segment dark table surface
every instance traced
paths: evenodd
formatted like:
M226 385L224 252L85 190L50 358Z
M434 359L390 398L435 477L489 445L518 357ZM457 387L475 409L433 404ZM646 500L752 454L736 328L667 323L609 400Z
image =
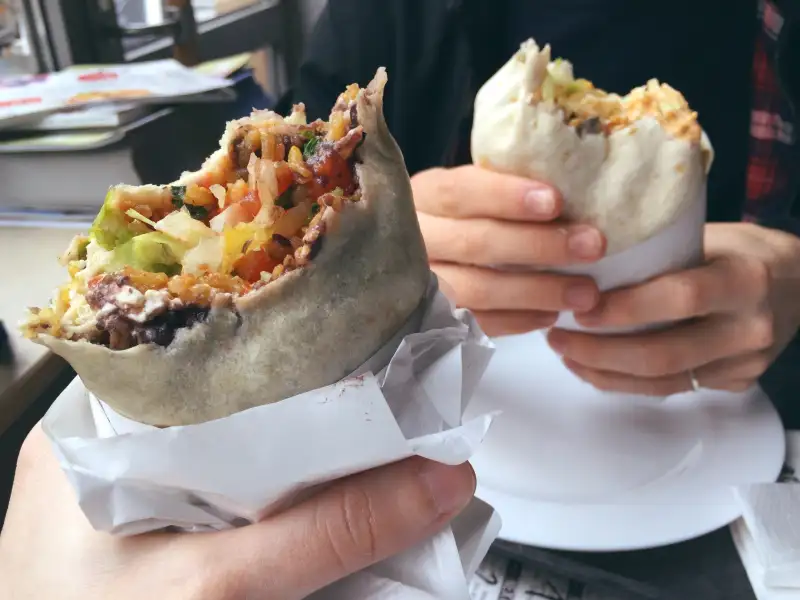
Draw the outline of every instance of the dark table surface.
M491 552L518 559L522 564L556 575L573 579L587 584L587 588L606 593L615 600L757 600L755 596L728 529L724 528L694 540L658 549L612 553L579 553L550 551L497 541Z

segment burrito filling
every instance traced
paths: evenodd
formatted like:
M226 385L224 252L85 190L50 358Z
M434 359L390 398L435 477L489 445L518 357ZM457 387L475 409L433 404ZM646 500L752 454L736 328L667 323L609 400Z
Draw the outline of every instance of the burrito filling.
M647 117L654 118L672 137L698 143L702 135L696 112L692 111L682 94L667 84L652 79L644 86L636 88L623 97L596 88L589 80L574 78L572 65L569 61L559 58L549 63L550 49L547 45L536 58L546 67L540 74L541 84L528 100L533 103L544 101L553 103L561 109L566 123L575 128L579 135L590 134L609 134L628 127L638 120ZM517 55L517 60L526 61L526 54L524 45Z
M177 330L204 321L212 309L234 309L233 300L272 283L291 271L308 266L320 248L325 234L323 216L328 210L339 211L360 200L355 151L365 136L358 122L356 98L360 90L354 83L340 96L328 121L307 122L304 105L297 105L286 119L270 111L256 111L249 117L235 122L235 129L223 139L223 146L197 173L188 173L173 185L117 186L111 188L87 236L76 236L62 258L71 280L57 290L48 308L31 308L22 329L29 338L42 333L73 341L82 340L120 350L148 343L169 346Z

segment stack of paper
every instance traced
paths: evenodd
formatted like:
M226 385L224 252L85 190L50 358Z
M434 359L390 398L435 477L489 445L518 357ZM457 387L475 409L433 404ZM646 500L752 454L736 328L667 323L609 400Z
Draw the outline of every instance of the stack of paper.
M758 600L800 600L800 478L800 431L787 433L787 454L786 465L779 483L744 486L737 489L736 493L743 510L743 517L731 527L734 540Z
M106 103L120 103L139 106L158 103L218 100L232 96L229 88L232 84L228 79L185 67L173 59L121 65L95 66L77 66L58 73L0 79L0 129L25 127L29 129L31 123L38 124L42 119L60 111ZM219 91L221 96L208 94Z

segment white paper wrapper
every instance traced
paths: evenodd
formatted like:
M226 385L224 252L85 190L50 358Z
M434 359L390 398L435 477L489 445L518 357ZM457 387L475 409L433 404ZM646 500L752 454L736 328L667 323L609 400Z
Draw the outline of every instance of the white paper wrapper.
M394 340L381 350L362 369L340 383L199 425L159 429L126 419L89 394L77 378L62 394L44 417L43 426L77 494L80 506L95 529L126 536L169 527L192 532L224 529L253 523L287 506L301 493L319 484L416 455L448 464L459 464L469 459L488 430L494 415L484 415L462 424L462 414L493 353L493 346L469 312L453 309L432 279L418 331ZM481 504L472 507L451 527L417 548L339 583L349 591L343 596L320 593L319 598L428 598L468 599L465 569L475 569L500 528L492 509Z
M800 598L800 484L796 483L797 478L789 475L800 472L800 431L787 432L786 483L756 484L736 488L736 495L743 512L743 518L733 525L731 529L739 552L759 600L778 598Z
M733 523L730 528L733 540L746 571L755 596L759 600L800 600L800 588L787 588L769 587L764 583L765 577L765 571L751 535L744 521L740 519Z
M704 188L694 202L690 203L674 222L657 234L641 243L615 254L606 257L595 263L574 265L554 270L559 273L588 276L593 278L602 292L643 282L657 276L671 272L697 266L703 261L703 237L706 214L706 191ZM597 333L619 333L623 329L612 329L586 328L577 323L571 310L561 313L554 327L564 329Z
M800 484L755 484L735 489L743 512L743 518L763 569L763 582L767 587L790 588L800 590Z

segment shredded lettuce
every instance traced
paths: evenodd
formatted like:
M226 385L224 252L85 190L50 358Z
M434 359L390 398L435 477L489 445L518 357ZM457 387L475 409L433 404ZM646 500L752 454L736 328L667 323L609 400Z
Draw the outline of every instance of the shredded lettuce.
M140 221L150 226L151 227L155 228L156 223L143 215L134 209L130 209L126 211L126 214L132 218Z
M187 210L179 210L171 213L156 223L154 228L186 244L190 247L194 246L204 239L213 236L214 232L207 226L203 223L191 217Z
M220 236L205 239L196 246L187 252L183 258L182 264L184 273L193 274L199 274L207 270L214 272L218 272L222 266L225 257L224 252L224 238Z
M113 205L115 191L113 187L107 194L102 207L92 225L89 232L90 239L94 240L102 247L107 250L111 250L117 246L126 242L137 234L128 227L128 223L123 212Z
M115 249L109 261L104 270L113 271L129 266L143 271L154 272L161 272L171 275L179 273L181 269L180 264L187 251L187 246L169 236L159 232L153 232L137 236Z

